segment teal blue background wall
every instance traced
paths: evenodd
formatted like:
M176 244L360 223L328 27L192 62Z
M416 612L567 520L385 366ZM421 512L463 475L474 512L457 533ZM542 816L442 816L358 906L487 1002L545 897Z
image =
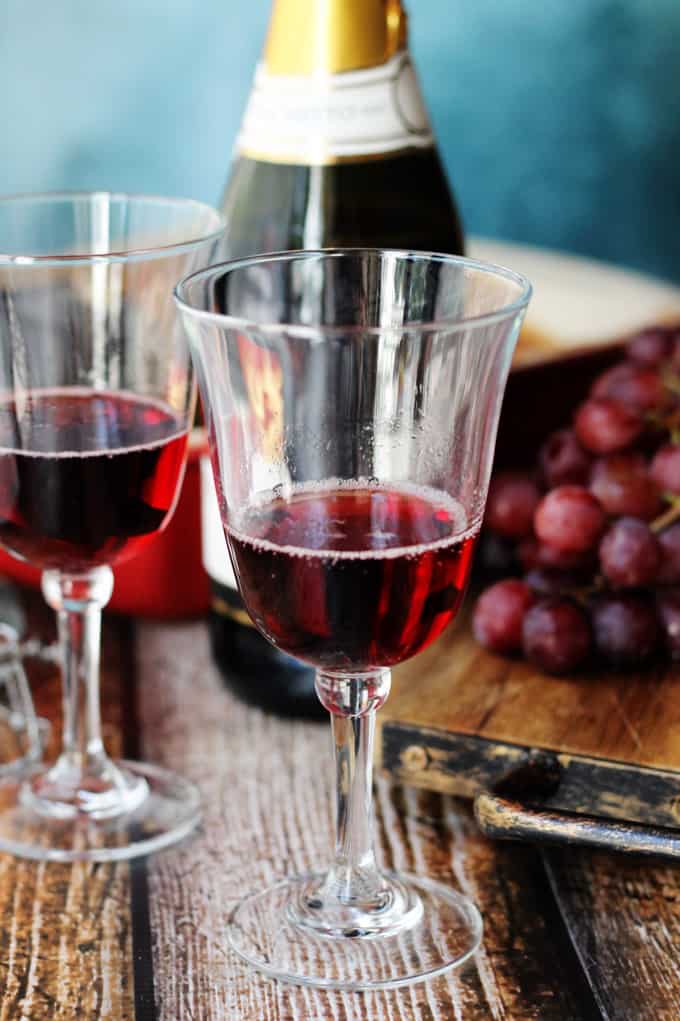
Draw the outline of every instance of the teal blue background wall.
M412 49L447 166L469 231L588 253L680 280L680 0L410 0ZM270 0L0 0L0 191L95 187L186 194L214 201L219 194L266 26Z

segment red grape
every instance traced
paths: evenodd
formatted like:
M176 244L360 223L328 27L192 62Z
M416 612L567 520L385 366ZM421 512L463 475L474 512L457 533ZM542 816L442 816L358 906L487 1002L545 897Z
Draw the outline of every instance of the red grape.
M591 458L580 445L572 429L562 429L550 435L540 449L538 457L543 480L549 489L564 484L586 484L588 480Z
M546 596L561 595L579 587L583 582L583 577L574 571L562 570L550 567L536 566L526 574L525 581L537 595Z
M569 672L582 664L589 654L592 642L590 626L586 614L576 603L566 598L551 598L540 601L525 614L523 626L523 649L528 660L544 670L557 674Z
M534 597L528 585L518 579L506 579L495 584L484 591L477 601L473 616L473 632L478 642L492 651L500 653L511 653L520 650L522 643L522 624L525 613L534 602Z
M614 522L605 533L599 548L600 565L603 573L611 585L618 588L650 585L655 580L660 562L660 549L656 538L646 523L633 517L622 517Z
M584 487L572 485L565 485L553 489L542 499L537 508L534 519L534 527L538 539L561 552L568 553L584 553L596 545L605 527L605 515L597 499Z
M496 475L491 482L487 499L485 523L491 530L507 537L520 538L531 532L534 512L540 498L540 492L533 480L527 475L515 472L503 472Z
M598 399L613 399L628 407L644 412L667 404L669 394L658 372L652 367L628 362L619 363L602 374L595 382L591 389L591 397Z
M577 411L574 422L574 428L578 439L586 449L598 454L608 454L624 449L640 436L643 428L643 420L638 412L610 398L592 398L585 401Z
M675 585L680 585L680 521L677 521L659 534L658 541L661 553L661 560L657 580L660 584Z
M538 567L542 567L564 571L575 571L581 574L585 571L590 571L594 569L596 560L593 549L583 552L570 552L558 550L553 547L538 541L533 535L521 541L517 548L518 559L526 572Z
M673 661L680 660L680 589L668 589L658 595L657 602L658 612L664 634L666 647Z
M592 468L590 482L590 490L596 497L609 515L630 515L647 520L652 519L659 511L661 502L659 493L656 485L649 475L647 464L642 454L628 452L610 455L595 461Z
M680 496L680 443L670 443L661 447L653 458L650 469L650 475L663 492L667 492Z
M592 608L592 618L596 649L605 661L613 666L626 669L635 667L650 659L657 648L660 636L660 628L654 608L643 596L631 593L601 595Z
M641 332L631 339L627 347L628 357L641 364L654 366L668 358L671 352L672 338L668 330L661 327L652 327Z

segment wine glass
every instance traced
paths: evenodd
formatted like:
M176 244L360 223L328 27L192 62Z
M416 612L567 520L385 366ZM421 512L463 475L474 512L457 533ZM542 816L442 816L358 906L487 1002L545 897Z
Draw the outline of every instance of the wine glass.
M316 667L316 691L331 717L337 783L335 856L328 872L291 878L243 899L231 915L227 937L238 954L265 974L298 983L341 989L387 988L435 975L465 961L478 946L483 925L476 907L447 884L411 875L379 871L372 845L371 769L375 714L389 696L391 667L424 649L453 620L461 602L484 509L502 397L514 345L531 292L527 281L511 271L461 258L400 251L355 249L282 253L221 264L191 275L176 288L206 413L215 480L229 550L243 600L259 630L278 647Z
M18 631L4 620L0 625L0 778L26 774L41 757L49 726L46 721L37 717L21 656L27 651L33 652L33 642L28 650L20 645Z
M166 524L174 508L184 470L187 439L196 400L191 363L171 296L174 284L185 273L208 263L224 224L217 212L199 202L98 192L16 196L0 199L0 542L7 551L41 569L43 597L57 612L63 676L63 733L61 754L53 765L42 765L24 780L6 779L0 783L0 850L35 859L107 861L146 854L186 836L199 820L199 798L193 785L162 768L134 762L113 762L102 743L99 702L99 654L101 610L112 594L112 564L133 555Z

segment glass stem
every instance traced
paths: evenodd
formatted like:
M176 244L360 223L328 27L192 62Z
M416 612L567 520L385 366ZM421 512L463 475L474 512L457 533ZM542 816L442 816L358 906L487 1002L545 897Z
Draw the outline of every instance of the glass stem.
M381 909L386 895L386 885L377 868L373 847L373 821L372 768L376 710L383 704L389 693L391 680L388 669L352 676L317 672L316 687L321 701L330 712L335 759L336 799L336 833L335 856L323 886L323 899L368 911Z
M70 576L55 572L46 572L43 578L43 591L47 601L57 612L59 642L62 660L63 710L62 762L72 770L90 773L105 755L101 733L99 670L102 607L108 602L112 591L112 573L108 567L100 567L86 575Z
M33 807L42 812L62 818L83 814L96 818L109 818L133 809L146 795L147 789L145 780L133 780L109 759L102 743L99 689L101 610L111 597L114 578L109 567L101 566L82 574L68 574L57 571L45 571L42 578L42 588L46 601L57 613L63 677L63 728L62 751L54 766L30 782Z

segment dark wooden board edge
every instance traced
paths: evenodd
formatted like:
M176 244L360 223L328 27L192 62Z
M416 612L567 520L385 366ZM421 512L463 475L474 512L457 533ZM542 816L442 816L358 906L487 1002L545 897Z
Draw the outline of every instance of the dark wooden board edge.
M379 769L402 783L471 799L483 790L491 790L512 770L517 768L534 749L470 735L445 732L388 721L378 723L376 762ZM546 807L582 814L674 828L680 826L680 771L658 770L623 762L557 752L556 757L561 769L561 779L557 790L542 802Z

